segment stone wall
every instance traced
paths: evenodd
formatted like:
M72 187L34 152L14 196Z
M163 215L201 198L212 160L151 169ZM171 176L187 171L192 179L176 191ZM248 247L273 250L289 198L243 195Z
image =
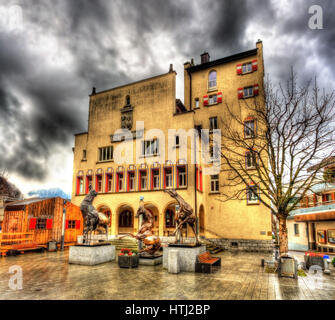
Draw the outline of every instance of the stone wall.
M208 242L209 242L225 250L234 251L232 250L251 252L272 252L274 247L273 240L256 240L234 239L225 239L205 238L201 239ZM160 237L162 243L171 243L175 241L174 237ZM194 242L194 238L185 238L185 243L190 243Z

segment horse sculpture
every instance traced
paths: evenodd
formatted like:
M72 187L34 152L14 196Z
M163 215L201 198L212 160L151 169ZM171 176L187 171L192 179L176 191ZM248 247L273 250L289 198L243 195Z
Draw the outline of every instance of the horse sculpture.
M173 233L175 236L180 233L181 229L185 226L189 225L191 228L195 236L197 246L199 243L200 245L200 239L199 241L198 235L196 231L196 218L193 214L193 208L174 190L163 190L167 193L173 198L177 201L180 207L178 211L176 212L175 221L177 222L177 226L174 232ZM176 238L177 243L179 239Z
M135 235L128 233L127 235L129 235L134 238L140 241L143 241L146 247L140 250L139 253L153 255L161 248L161 243L159 237L155 236L152 232L153 224L154 220L152 214L141 205L138 209L136 214L136 218L143 217L143 220L140 228L137 234ZM126 236L126 235L119 238L121 239L121 238Z
M108 241L108 229L109 219L106 215L102 213L97 211L92 204L95 198L98 194L92 187L90 184L89 189L89 193L84 199L80 207L84 221L83 243L90 243L92 233L97 230L104 229L106 237ZM88 238L90 233L90 239Z

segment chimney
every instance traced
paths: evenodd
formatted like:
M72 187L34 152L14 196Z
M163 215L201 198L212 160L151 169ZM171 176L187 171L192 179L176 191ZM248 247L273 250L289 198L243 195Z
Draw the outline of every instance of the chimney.
M92 89L92 94L90 95L95 95L96 93L96 88L94 86Z
M210 61L210 56L208 52L204 52L201 56L201 64L202 64L206 63Z
M169 73L173 72L173 64L170 64L169 71Z

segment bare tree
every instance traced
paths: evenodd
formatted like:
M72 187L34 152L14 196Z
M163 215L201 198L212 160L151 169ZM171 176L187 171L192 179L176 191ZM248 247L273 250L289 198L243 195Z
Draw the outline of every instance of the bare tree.
M9 177L8 172L5 168L4 170L0 171L0 196L12 199L21 199L23 196L21 192L15 185L10 182L9 181Z
M286 220L292 210L297 208L301 199L312 186L324 179L321 172L323 160L331 156L334 151L334 93L321 92L316 81L298 87L296 74L292 71L286 85L274 86L269 80L260 91L260 95L250 99L244 99L236 106L226 104L227 114L221 119L222 141L221 155L224 178L222 197L222 201L233 200L242 200L258 202L268 208L277 218L279 222L279 232L280 254L288 253L288 241ZM314 163L318 163L312 170L308 170Z

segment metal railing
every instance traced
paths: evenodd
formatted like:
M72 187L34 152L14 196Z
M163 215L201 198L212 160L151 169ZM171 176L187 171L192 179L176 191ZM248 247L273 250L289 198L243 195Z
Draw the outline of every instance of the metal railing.
M305 204L300 204L300 206L296 209L292 211L292 213L297 214L305 213L309 213L321 211L331 211L335 210L335 200L330 200L332 201L326 201L319 203L309 205Z

